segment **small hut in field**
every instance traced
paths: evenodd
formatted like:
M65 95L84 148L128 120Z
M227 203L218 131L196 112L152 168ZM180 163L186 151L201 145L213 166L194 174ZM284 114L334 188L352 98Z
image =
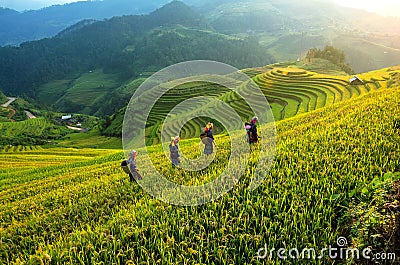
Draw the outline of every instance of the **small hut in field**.
M359 77L355 76L351 77L353 78L350 78L350 84L353 85L363 85L364 83Z

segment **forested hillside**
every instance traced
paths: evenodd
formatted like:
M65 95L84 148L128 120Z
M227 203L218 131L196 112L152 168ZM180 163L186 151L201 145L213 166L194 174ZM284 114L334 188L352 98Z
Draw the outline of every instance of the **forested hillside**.
M102 22L97 22L65 31L54 38L25 43L18 47L6 47L0 48L0 87L4 87L4 92L14 94L26 94L33 97L37 97L37 91L40 86L54 80L72 80L84 73L99 69L105 74L116 74L116 84L115 88L127 81L139 77L144 73L155 71L177 62L196 59L207 59L221 61L242 68L270 63L272 59L258 43L253 40L240 39L216 33L212 31L198 14L181 2L173 2L148 15L116 17ZM70 111L82 111L82 105L75 106L72 101ZM95 113L96 109L87 112ZM103 88L100 83L98 87Z

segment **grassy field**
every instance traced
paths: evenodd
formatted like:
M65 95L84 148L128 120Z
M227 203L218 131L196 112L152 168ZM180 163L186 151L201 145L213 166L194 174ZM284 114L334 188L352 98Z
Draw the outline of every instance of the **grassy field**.
M66 135L63 139L57 142L57 147L78 148L88 148L111 149L117 149L122 150L122 143L120 138L102 136L98 130L95 129L85 133L76 132L71 134Z
M126 82L122 80L115 74L106 74L100 69L98 69L78 76L73 76L69 79L59 80L55 80L41 86L38 91L37 101L53 106L58 112L77 113L83 113L93 115L104 116L105 114L109 115L122 107L140 85L146 79L142 77Z
M376 215L385 212L397 219L400 213L377 207L376 196L383 187L375 183L384 183L387 191L400 176L386 173L400 171L400 133L394 124L400 113L400 88L374 90L367 94L277 122L278 138L275 162L262 185L253 192L249 191L246 184L252 175L258 156L257 150L251 155L244 177L230 193L214 202L198 207L181 207L168 205L149 196L136 184L129 183L128 178L119 166L124 154L116 150L60 148L40 149L19 147L3 150L0 156L0 221L0 263L7 264L260 264L268 263L285 264L290 260L282 261L275 258L271 261L257 259L257 250L267 244L270 248L313 247L320 249L334 243L339 236L346 236L353 247L372 246L374 251L398 251L399 238L382 232L387 228L391 231L398 229L395 223L381 219ZM219 147L217 160L200 173L179 170L171 171L169 163L157 145L150 148L156 167L170 178L186 184L215 177L226 166L230 145L229 137L221 135L216 138ZM181 151L192 157L198 155L199 138L182 141ZM292 261L298 264L330 264L334 261L324 256L324 259ZM362 209L365 200L374 211ZM380 231L380 237L365 237L376 231ZM145 177L146 168L140 168Z
M103 73L102 69L98 69L81 75L81 76L67 80L55 80L40 87L38 94L38 99L43 101L48 104L53 105L60 111L75 112L79 112L89 114L95 112L99 104L99 101L104 100L104 97L114 89L120 86L121 83L117 75L113 74L107 74Z
M39 100L51 105L58 101L68 90L71 82L73 81L71 80L56 80L41 86L38 91L38 98Z
M56 125L44 118L38 118L17 122L0 122L0 142L1 140L0 146L9 144L14 145L26 145L45 144L53 140L57 139L73 131L63 126Z
M65 100L75 103L80 104L88 104L88 102L94 102L111 89L118 87L118 83L116 80L116 76L111 74L104 74L102 70L97 70L92 72L84 74L74 81L72 86L68 89L67 93L63 96ZM90 95L88 98L82 96L81 94Z

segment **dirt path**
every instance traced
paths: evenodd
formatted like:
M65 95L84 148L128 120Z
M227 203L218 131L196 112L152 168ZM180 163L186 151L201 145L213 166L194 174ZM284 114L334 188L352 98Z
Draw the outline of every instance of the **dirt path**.
M82 128L80 128L70 126L66 126L67 128L78 131L83 132L86 130Z
M14 122L16 121L11 118L15 115L16 111L10 106L9 105L17 99L15 98L8 97L8 101L0 106L8 109L9 109L8 120L9 118L10 122Z
M11 111L10 112L8 116L8 118L11 122L15 122L16 121L11 118L15 115L16 111L12 108L10 107L7 108Z
M33 119L38 118L31 113L32 112L27 111L25 111L26 114L29 119Z
M16 100L16 98L8 98L8 101L0 106L7 108L12 102Z

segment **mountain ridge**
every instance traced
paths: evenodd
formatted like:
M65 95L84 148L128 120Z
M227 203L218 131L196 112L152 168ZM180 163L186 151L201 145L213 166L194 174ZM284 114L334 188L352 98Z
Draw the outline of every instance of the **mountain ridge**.
M330 1L319 1L303 2L286 0L285 2L272 0L267 2L258 0L252 1L240 1L236 0L226 1L184 0L185 3L196 8L201 13L210 19L211 24L217 23L215 29L229 27L228 31L240 28L244 25L248 26L250 21L259 28L269 27L271 23L282 27L282 21L286 20L284 27L297 28L301 26L305 28L315 25L315 21L325 21L334 24L343 20L342 26L350 25L354 30L371 31L379 31L385 33L395 33L400 24L400 18L394 18L386 17L366 11L340 6ZM160 0L144 2L139 0L104 0L102 1L82 1L61 5L56 5L36 10L31 10L20 12L7 8L0 8L0 33L0 46L9 45L18 45L26 41L30 41L54 36L64 29L82 20L89 19L102 20L116 16L146 14L170 2L169 0ZM231 19L228 14L235 14L235 19L245 19L240 22ZM312 21L308 20L310 15L314 17ZM231 10L233 6L237 6L237 10ZM248 10L241 10L244 5ZM240 13L246 17L236 16ZM291 19L300 16L302 19ZM258 6L261 8L255 8L251 6Z
M61 5L55 5L37 10L31 10L20 12L10 9L0 8L0 12L4 13L7 12L8 17L0 16L0 32L3 32L0 36L0 46L11 45L18 45L24 42L50 37L55 35L66 28L82 20L88 19L101 20L116 16L142 14L148 13L160 7L164 4L168 3L168 0L158 0L145 2L138 0L106 0L102 1L82 1ZM14 29L18 29L17 33Z

